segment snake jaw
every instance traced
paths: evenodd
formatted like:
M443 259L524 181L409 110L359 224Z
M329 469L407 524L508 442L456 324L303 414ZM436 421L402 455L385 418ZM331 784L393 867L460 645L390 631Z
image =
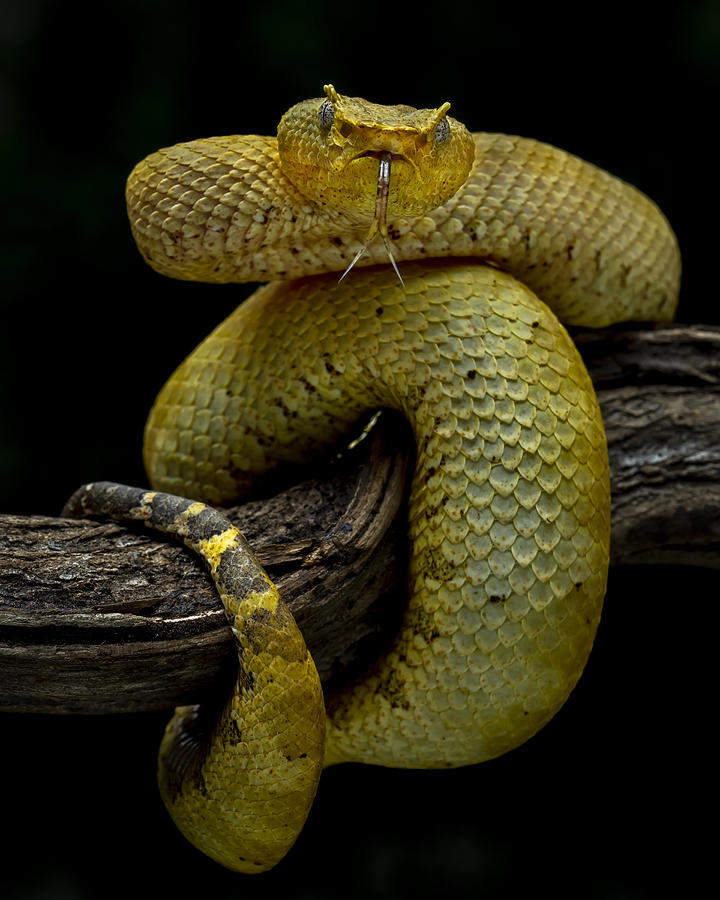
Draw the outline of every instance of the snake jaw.
M377 233L380 234L391 264L403 288L404 282L393 255L388 232L387 221L387 206L390 183L390 174L392 160L397 157L391 151L368 151L362 154L357 158L370 156L378 159L378 173L376 199L374 217L364 243L337 282L341 283L367 249ZM407 161L404 156L398 157Z

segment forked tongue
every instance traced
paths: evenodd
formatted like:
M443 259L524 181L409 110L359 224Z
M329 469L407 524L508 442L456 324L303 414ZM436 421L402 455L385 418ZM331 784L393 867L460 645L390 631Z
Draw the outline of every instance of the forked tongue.
M389 239L386 216L389 190L392 153L388 151L380 151L377 155L379 162L376 200L374 217L364 243L340 278L338 284L342 281L365 252L377 233L381 236L390 261L400 282L404 286L404 282L394 259Z

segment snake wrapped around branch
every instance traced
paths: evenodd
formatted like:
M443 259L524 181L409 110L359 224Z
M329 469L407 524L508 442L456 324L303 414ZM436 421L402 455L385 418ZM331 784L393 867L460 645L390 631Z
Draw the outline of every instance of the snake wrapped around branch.
M150 266L171 277L211 282L268 280L189 355L161 391L147 424L144 454L153 492L106 484L83 487L71 502L74 513L135 519L178 536L205 559L218 586L238 647L239 666L232 693L213 707L178 708L160 748L159 779L163 799L180 829L198 847L230 869L258 873L276 864L292 845L310 808L323 766L346 761L405 767L455 767L490 759L524 742L554 716L581 675L593 642L606 586L610 513L608 463L603 426L590 379L564 325L601 326L625 320L669 321L677 303L681 263L674 235L657 207L639 191L572 155L537 141L497 134L470 133L442 107L428 110L372 104L325 87L325 97L298 103L282 117L276 137L232 136L186 142L149 155L131 173L126 192L133 235ZM401 626L387 651L363 677L324 698L312 660L291 615L242 538L215 507L239 499L281 465L306 462L347 438L372 411L386 406L404 412L415 435L417 454L409 504L408 600Z

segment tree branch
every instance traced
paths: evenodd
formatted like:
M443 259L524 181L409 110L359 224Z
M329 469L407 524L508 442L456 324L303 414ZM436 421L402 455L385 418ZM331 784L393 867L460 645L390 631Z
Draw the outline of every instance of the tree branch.
M209 577L191 552L152 533L117 524L55 518L0 516L0 709L12 711L106 713L157 709L195 701L222 676L233 647L224 615ZM720 567L720 329L704 325L580 332L574 336L596 385L608 436L613 486L612 561L617 564L666 563ZM404 603L406 497L413 452L408 430L395 415L385 414L372 435L310 480L230 510L293 610L327 686L365 667L385 646L397 627Z

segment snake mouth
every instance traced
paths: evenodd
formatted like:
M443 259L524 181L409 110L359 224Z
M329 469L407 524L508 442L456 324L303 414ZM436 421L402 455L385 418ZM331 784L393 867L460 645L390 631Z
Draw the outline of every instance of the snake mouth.
M385 160L390 164L397 162L407 163L415 168L415 165L407 155L386 150L367 150L354 156L350 161L353 162L365 158L373 158L379 161Z

